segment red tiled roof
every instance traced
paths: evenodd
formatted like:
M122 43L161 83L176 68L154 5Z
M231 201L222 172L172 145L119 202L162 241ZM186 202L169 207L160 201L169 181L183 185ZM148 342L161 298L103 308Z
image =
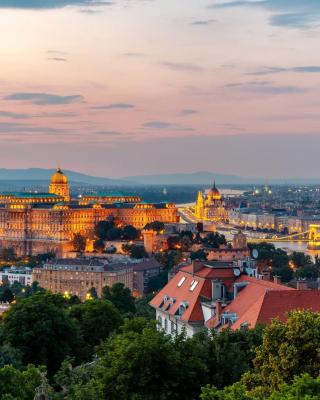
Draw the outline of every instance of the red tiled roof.
M258 323L267 323L271 322L271 319L277 317L284 322L287 320L287 314L289 311L297 309L302 310L309 310L315 312L320 313L320 291L300 290L296 290L292 291L276 291L268 292L265 294L263 303L258 316Z
M201 298L211 299L212 295L212 279L218 279L230 281L234 280L233 268L224 268L224 269L204 267L199 271L193 274L192 273L192 266L190 265L181 269L156 296L151 301L149 304L153 307L169 313L171 315L175 315L178 310L181 303L186 302L188 303L188 307L181 317L181 321L194 322L204 322L204 320L201 305ZM163 304L164 298L167 295L170 299L175 298L175 302L171 305L170 300L169 300ZM191 284L195 280L199 282L192 292L190 289ZM185 280L182 285L178 287L179 283L184 276Z
M280 292L292 292L296 291L295 289L279 284L272 282L258 279L244 275L242 275L234 281L237 283L248 283L248 285L239 290L237 297L228 305L223 309L223 313L235 313L239 319L232 325L232 329L238 329L242 323L247 322L252 328L257 324L260 311L266 293L275 291ZM214 317L205 324L210 328L217 325L216 317Z

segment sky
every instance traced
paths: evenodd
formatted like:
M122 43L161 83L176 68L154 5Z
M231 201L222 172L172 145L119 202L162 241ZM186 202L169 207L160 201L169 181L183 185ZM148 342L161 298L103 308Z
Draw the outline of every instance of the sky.
M320 120L320 23L320 0L314 0L28 0L0 0L0 168L60 167L99 176L116 177L162 173L206 171L252 177L275 178L319 178Z

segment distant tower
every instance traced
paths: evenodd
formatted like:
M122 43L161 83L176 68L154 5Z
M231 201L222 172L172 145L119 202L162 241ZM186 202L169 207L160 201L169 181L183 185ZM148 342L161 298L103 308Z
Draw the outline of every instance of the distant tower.
M195 207L195 214L198 219L202 219L203 217L204 201L203 194L200 190L198 193L198 196Z
M67 178L64 174L60 168L58 168L56 172L52 175L51 180L49 187L49 193L64 197L64 201L68 202L69 200L70 202L70 189Z
M233 239L232 246L234 249L246 249L247 247L247 236L240 231L238 233L234 235Z
M144 239L144 245L145 249L148 254L152 254L154 250L155 240L155 238L157 234L157 232L153 230L144 229L142 232Z

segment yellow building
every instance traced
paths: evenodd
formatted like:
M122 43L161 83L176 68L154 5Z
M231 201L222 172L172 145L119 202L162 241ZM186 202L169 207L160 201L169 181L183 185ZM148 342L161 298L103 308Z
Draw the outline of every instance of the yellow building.
M206 195L203 192L199 191L197 200L195 206L195 216L199 221L203 221L220 222L228 220L228 213L226 209L225 204L219 191L216 187L215 182L213 186Z
M52 251L59 255L70 249L74 234L79 233L92 239L95 225L100 221L112 218L124 225L132 225L141 230L148 223L156 221L167 223L173 223L178 221L178 215L176 206L170 203L164 204L144 204L138 196L127 196L119 194L84 195L80 200L70 200L70 190L67 178L59 168L53 175L49 187L49 193L8 193L0 194L0 247L13 247L19 255L30 254L35 254Z

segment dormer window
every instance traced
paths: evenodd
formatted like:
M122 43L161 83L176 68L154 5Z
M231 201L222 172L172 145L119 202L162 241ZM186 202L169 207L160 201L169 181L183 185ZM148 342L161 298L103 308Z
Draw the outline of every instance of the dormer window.
M199 282L195 280L193 281L192 282L190 286L190 291L194 291L194 289L195 289Z
M167 295L165 295L163 299L164 303L168 302L170 299L171 298Z
M181 287L186 279L186 277L182 277L179 282L177 286L180 287Z

